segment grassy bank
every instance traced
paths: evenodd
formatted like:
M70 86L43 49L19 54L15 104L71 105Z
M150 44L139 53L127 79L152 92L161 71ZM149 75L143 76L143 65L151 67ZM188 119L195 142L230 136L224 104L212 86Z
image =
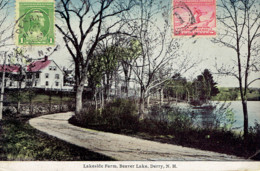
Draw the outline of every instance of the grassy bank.
M18 118L14 119L10 118L6 118L0 122L0 160L7 161L36 161L40 160L47 161L110 161L114 159L92 152L87 150L65 142L53 137L40 132L33 128L28 124L28 118Z
M139 121L137 106L131 101L123 99L118 99L106 105L103 110L96 110L92 107L90 107L80 114L70 119L70 123L80 126L93 129L110 132L124 134L145 139L157 141L165 143L180 145L195 148L234 155L246 158L253 156L260 148L260 125L256 123L255 127L249 129L249 140L245 144L242 134L235 133L226 128L210 127L204 128L195 126L192 118L184 113L180 110L168 108L169 109L163 111L159 108L155 108L150 111L147 118ZM259 157L253 159L260 160Z
M220 93L213 97L212 100L219 101L240 101L241 99L239 88L231 87L220 87L218 88L220 92ZM250 88L247 92L247 100L250 101L260 101L260 89L258 88Z
M56 95L52 95L50 99L50 95L44 94L37 94L33 97L32 102L33 103L48 104L51 100L51 103L56 104L60 104L61 100L64 103L73 101L74 98L70 97L65 97L67 96L61 98L60 96ZM7 95L6 101L8 101L10 103L17 103L18 100L12 97L8 96ZM28 103L30 102L28 98L24 97L26 98L22 98L20 102L23 103Z

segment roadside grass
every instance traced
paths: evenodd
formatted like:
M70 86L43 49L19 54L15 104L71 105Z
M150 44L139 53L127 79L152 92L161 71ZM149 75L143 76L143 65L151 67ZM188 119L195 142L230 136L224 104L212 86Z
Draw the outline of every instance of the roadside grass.
M92 152L80 147L67 143L56 138L40 132L29 125L28 118L24 119L24 118L6 118L0 122L0 160L5 161L110 161L114 159Z
M47 95L38 95L31 101L34 103L39 103L48 104L49 102L49 96ZM62 99L58 96L52 96L51 98L51 102L54 104L59 104L61 100ZM62 100L63 102L67 102L73 100L71 97L63 97ZM27 103L30 101L26 100L28 101L24 101L25 103L28 102Z
M4 102L9 103L17 103L20 99L20 101L22 104L27 103L31 103L29 102L40 104L38 103L45 104L46 104L50 102L54 104L59 104L62 102L60 101L65 102L74 101L74 94L71 92L50 91L42 91L35 89L30 90L26 89L19 92L16 90L12 90L8 89L5 93L4 98Z
M50 99L49 95L41 94L37 94L37 96L36 94L34 98L33 96L32 103L35 103L48 104ZM61 100L60 96L56 95L52 95L51 99L51 103L56 104L60 104ZM69 97L65 97L67 96L63 97L62 98L62 102L68 102L73 100L75 98ZM8 98L8 102L12 103L16 103L18 99ZM29 103L29 99L27 98L22 98L21 101L21 103Z

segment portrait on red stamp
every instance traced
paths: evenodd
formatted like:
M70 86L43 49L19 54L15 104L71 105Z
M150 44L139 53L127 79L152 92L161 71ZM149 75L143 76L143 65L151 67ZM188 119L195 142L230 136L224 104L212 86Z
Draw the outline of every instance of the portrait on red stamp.
M173 0L173 36L215 36L216 34L216 0Z

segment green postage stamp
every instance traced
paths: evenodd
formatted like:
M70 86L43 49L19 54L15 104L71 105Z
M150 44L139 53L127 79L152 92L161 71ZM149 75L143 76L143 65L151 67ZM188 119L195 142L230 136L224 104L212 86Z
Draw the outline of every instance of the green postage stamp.
M55 34L54 23L55 15L54 17L55 7L54 0L16 0L16 32L15 30L16 38L16 45L21 45L19 46L26 45L54 45L55 43Z

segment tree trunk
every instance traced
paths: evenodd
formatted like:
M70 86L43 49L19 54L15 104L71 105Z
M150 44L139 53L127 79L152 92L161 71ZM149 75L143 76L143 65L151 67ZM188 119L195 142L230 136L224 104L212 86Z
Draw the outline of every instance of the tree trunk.
M21 113L20 112L20 100L21 96L20 98L21 94L20 92L21 90L21 85L20 87L21 82L19 81L17 89L18 89L17 96L17 114Z
M1 87L0 102L0 122L2 120L3 114L3 98L4 94L5 80L5 69L3 68L2 79ZM4 67L6 63L6 53L5 51L4 57L4 61L3 66Z
M117 75L115 71L114 76L115 82L114 86L115 85L114 97L117 97L118 84L117 83ZM120 97L121 97L121 96L120 95Z
M107 86L105 98L106 97L105 99L107 100L104 102L108 103L106 102L110 100L110 88L109 84Z
M109 101L110 99L110 89L111 87L110 82L111 84L110 79L110 74L106 74L103 79L104 91L104 99L106 104L108 99Z
M0 102L0 120L2 120L3 108L3 102L4 90L4 85L5 87L4 83L5 77L5 72L3 72L2 77L1 91Z
M243 109L244 119L244 138L247 143L248 135L248 112L247 105L247 101L243 99L242 102Z
M148 95L147 100L147 108L151 107L150 106L150 95Z
M95 107L96 111L98 107L96 106L98 105L97 100L97 92L95 91L94 95Z
M102 105L102 89L100 89L99 92L98 96L99 94L99 100L100 108L102 108L101 103Z
M124 70L124 74L125 78L124 77L125 81L124 79L125 85L125 91L124 94L125 92L127 99L129 96L128 90L129 84L130 77L129 79L128 75L128 70Z
M79 114L81 111L83 107L82 102L82 96L84 88L84 84L81 84L77 86L76 97L76 107L75 114Z
M20 108L21 104L20 100L18 100L17 105L17 114L21 113L20 112Z
M20 67L19 79L18 84L18 94L17 109L17 114L21 113L20 112L21 97L21 93L23 78L22 65L18 66Z
M141 88L140 96L139 107L139 118L142 119L144 118L144 112L145 100L145 96L143 88Z
M247 143L248 137L248 117L247 102L247 98L245 94L244 96L244 93L242 85L241 72L241 67L239 70L240 75L239 73L239 86L240 84L239 88L241 97L243 112L244 118L244 142ZM245 86L245 92L246 90L247 86L246 88ZM239 64L240 66L240 62L239 60Z
M101 107L103 110L104 106L104 91L102 87L101 94Z
M126 82L126 86L125 84L126 88L125 86L126 96L128 99L129 95L129 78Z
M160 91L160 105L163 105L164 98L163 95L163 88L161 88Z

